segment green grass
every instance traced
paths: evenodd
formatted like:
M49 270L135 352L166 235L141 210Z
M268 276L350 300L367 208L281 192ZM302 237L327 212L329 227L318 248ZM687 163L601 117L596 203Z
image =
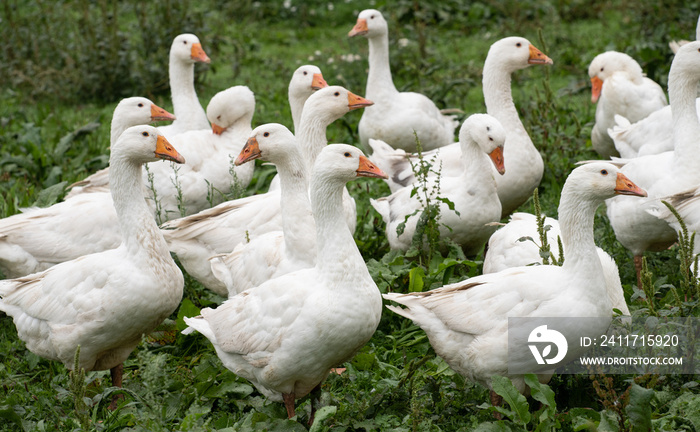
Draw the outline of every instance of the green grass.
M107 165L111 112L122 97L142 94L168 110L172 109L167 88L167 53L173 36L183 32L196 32L213 63L197 68L197 90L203 105L218 91L233 85L247 85L256 93L255 125L276 121L291 126L286 90L291 72L302 64L318 64L329 84L339 84L360 95L365 92L367 41L347 38L359 11L370 5L362 2L291 1L294 11L277 2L232 1L136 2L77 1L28 3L11 0L0 6L2 49L0 100L0 216L5 217L37 203L50 204L61 198L61 188ZM545 161L546 171L538 192L544 213L555 217L561 186L577 160L594 158L589 139L596 106L591 105L587 65L596 54L611 49L627 52L639 61L649 76L665 86L671 58L668 40L693 37L700 5L680 2L587 2L581 1L470 2L451 0L428 5L408 0L375 2L389 20L392 70L397 88L425 93L445 108L461 108L466 115L484 111L480 74L488 47L502 36L523 35L555 61L553 67L532 67L513 76L513 96L524 123ZM570 430L637 430L645 422L634 414L645 411L656 430L694 430L700 427L697 376L555 376L549 385L555 394L506 404L506 420L494 422L486 389L457 375L433 352L424 333L408 321L386 311L374 337L346 367L344 374L332 374L323 385L322 406L313 430L353 431ZM288 422L283 405L266 401L251 385L224 368L203 336L180 336L181 316L222 301L188 277L182 306L156 335L144 341L126 363L124 387L127 403L114 413L106 409L113 393L107 372L87 372L84 399L92 430L172 431L233 430L307 430L309 400L298 402L298 419ZM32 430L51 431L81 430L81 413L75 410L66 368L28 352L18 339L10 317L0 317L0 431ZM425 266L389 250L382 221L367 200L388 194L388 187L380 181L362 179L348 188L357 201L359 218L355 239L380 290L405 291L422 283L424 290L479 273L479 256L468 262L438 256ZM647 256L658 290L654 302L662 309L671 303L668 285L681 286L677 249ZM617 242L601 208L596 221L596 242L617 259L627 299L633 295L634 273L631 254ZM328 128L329 142L358 143L356 127L362 113L352 112ZM265 191L270 171L257 168L255 190ZM632 312L645 308L643 300L630 301ZM62 139L83 128L85 132L68 141ZM360 61L345 61L347 54L360 55ZM526 411L532 414L528 423L517 415ZM409 40L405 47L396 46L400 37ZM128 61L112 61L111 52ZM533 211L529 201L520 210Z

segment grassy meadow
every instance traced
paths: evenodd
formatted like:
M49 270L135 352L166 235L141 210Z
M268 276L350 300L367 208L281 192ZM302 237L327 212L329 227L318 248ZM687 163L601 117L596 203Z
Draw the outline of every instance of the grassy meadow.
M367 75L367 41L346 36L361 9L378 8L389 22L392 75L397 88L425 93L441 108L461 108L460 119L485 110L480 73L490 44L512 34L525 37L555 61L553 67L534 66L513 75L512 93L522 121L545 161L545 174L538 190L543 212L555 217L562 184L577 161L596 158L589 139L596 107L591 102L587 67L594 56L609 49L625 52L635 58L649 76L665 88L672 55L667 43L674 39L694 39L700 2L664 1L505 0L421 2L414 0L268 1L232 0L139 1L69 0L58 2L5 0L0 7L0 177L0 217L11 216L24 207L50 205L61 200L68 185L108 165L110 114L121 98L139 94L172 111L168 83L168 51L173 37L186 31L197 34L212 63L196 67L196 86L203 106L219 91L234 85L247 85L256 95L254 126L275 121L292 127L286 90L292 73L301 64L319 65L326 80L363 96ZM434 353L423 330L387 310L375 335L340 374L333 374L323 384L320 410L309 427L310 400L297 401L297 419L287 420L283 404L269 402L246 381L225 369L204 336L181 336L182 318L224 301L187 276L183 304L157 332L146 338L125 364L124 390L112 389L108 371L70 374L63 365L33 355L18 338L11 318L0 313L0 431L132 430L137 431L304 431L422 431L599 430L603 431L700 430L700 386L693 375L559 375L528 398L514 396L506 382L501 386L503 420L495 420L487 389L462 378ZM407 255L389 251L381 218L369 204L369 198L388 195L388 187L377 179L361 179L348 185L359 210L355 239L381 292L425 290L481 273L481 257L463 257L456 250L445 256L429 252ZM596 242L617 260L627 301L634 316L698 314L698 292L684 276L677 246L662 253L647 253L650 275L646 286L637 288L632 257L616 240L601 207L596 220ZM356 144L360 112L352 112L328 127L328 141ZM266 191L272 169L259 164L247 194ZM107 409L114 392L125 393L125 402L115 412ZM519 210L533 212L532 201Z

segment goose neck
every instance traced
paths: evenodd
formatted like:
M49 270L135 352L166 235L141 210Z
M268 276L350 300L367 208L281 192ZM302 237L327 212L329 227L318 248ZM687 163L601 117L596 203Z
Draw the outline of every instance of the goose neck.
M317 259L316 267L323 273L332 273L332 269L337 267L339 262L344 264L344 271L348 271L349 266L356 266L363 267L364 263L360 255L351 233L348 228L343 210L342 197L344 188L344 184L327 180L323 178L314 177L311 181L310 193L312 210L316 225Z
M299 131L300 123L304 105L309 96L308 94L299 95L293 93L291 90L288 95L293 124L293 130L296 134Z
M594 237L594 219L596 210L600 203L584 199L577 195L567 193L565 184L558 211L562 243L564 250L564 268L585 273L596 271L595 274L602 275L601 265L597 255Z
M487 113L498 119L501 123L509 132L515 129L525 131L513 101L511 89L511 73L496 63L487 58L483 72L483 91L485 102L487 109Z
M300 128L296 136L303 156L306 161L306 165L310 168L312 168L318 155L327 144L326 130L328 126L332 121L327 118L327 116L310 107L312 109L304 109L301 117Z
M153 216L149 210L144 198L142 190L142 169L141 165L122 157L117 156L110 159L110 168L109 172L110 190L120 226L122 237L122 244L130 253L137 253L143 250L143 245L147 244L157 250L155 257L169 256L167 245L159 231Z
M171 56L169 66L169 78L174 114L176 118L175 122L190 125L186 129L197 129L208 128L208 123L205 112L198 100L194 84L194 73L195 67L194 63L187 63Z
M393 81L390 67L388 34L384 34L368 38L369 46L369 71L366 90L366 97L372 100L381 94L392 93L398 93Z
M468 141L460 144L461 152L461 159L463 170L461 175L463 179L463 184L482 184L488 181L495 183L491 170L488 165L491 163L490 160L476 142L469 136Z
M295 152L283 163L276 164L280 180L280 200L285 246L295 256L302 256L309 252L301 249L307 247L308 242L303 239L309 232L301 228L308 219L313 220L309 198L309 181L304 161L299 152ZM305 231L299 237L293 234L301 231Z
M672 67L669 77L669 97L673 120L673 136L676 160L681 167L688 167L688 169L700 169L700 167L690 165L698 165L700 158L698 158L698 136L700 136L700 125L697 114L696 101L698 81L692 79L685 73L680 72Z

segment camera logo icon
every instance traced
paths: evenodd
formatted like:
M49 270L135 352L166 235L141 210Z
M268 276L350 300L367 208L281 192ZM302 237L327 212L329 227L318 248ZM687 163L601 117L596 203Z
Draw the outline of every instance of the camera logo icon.
M555 330L547 328L547 325L541 325L533 330L528 337L529 347L537 363L541 365L548 364L555 364L561 361L566 355L568 348L568 344L566 339L563 334ZM552 349L552 345L556 346L556 353L552 358ZM544 347L540 353L538 346Z

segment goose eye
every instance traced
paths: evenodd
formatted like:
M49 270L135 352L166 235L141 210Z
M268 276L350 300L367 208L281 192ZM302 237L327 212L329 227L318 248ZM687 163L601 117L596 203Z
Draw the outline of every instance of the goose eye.
M516 42L516 47L521 47L522 45L522 43L518 42L517 44Z
M305 71L303 71L303 75L307 75L308 73Z
M339 96L341 94L339 92L335 92L334 94L335 96Z
M489 141L493 141L493 138L491 137L489 137Z
M263 135L265 137L267 137L271 134L268 132L264 132Z
M217 115L217 120L220 120L221 119L221 115L219 115L218 117Z
M143 103L139 103L138 106L139 107L143 107L144 106Z
M373 15L371 15L370 19L374 19L376 17Z
M350 152L345 152L344 155L346 157L351 157L351 156Z
M142 136L147 137L149 136L149 133L144 131L143 133L142 131Z
M605 176L606 175L608 175L608 171L604 169L600 171L601 174Z
M183 44L187 45L188 42L186 40L182 42L184 43Z
M604 71L604 67L601 67L600 71L603 72Z

